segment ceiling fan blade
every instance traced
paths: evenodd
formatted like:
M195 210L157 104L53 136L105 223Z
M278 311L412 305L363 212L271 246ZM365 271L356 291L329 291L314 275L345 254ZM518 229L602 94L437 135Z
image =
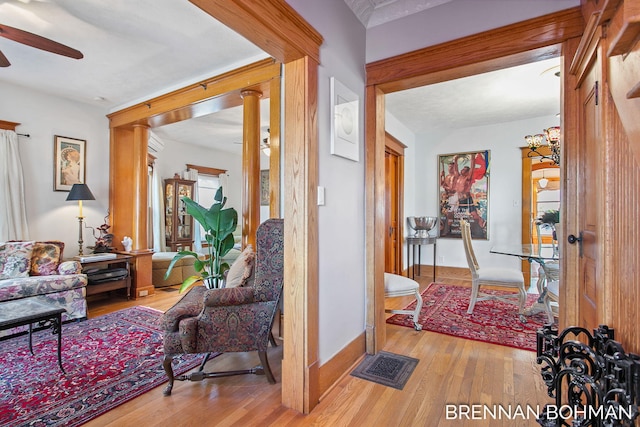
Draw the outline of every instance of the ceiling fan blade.
M79 59L83 58L83 54L79 51L62 44L38 35L2 24L0 24L0 36L4 37L11 40L36 48L75 59Z
M10 63L4 54L0 51L0 67L7 67L11 65Z

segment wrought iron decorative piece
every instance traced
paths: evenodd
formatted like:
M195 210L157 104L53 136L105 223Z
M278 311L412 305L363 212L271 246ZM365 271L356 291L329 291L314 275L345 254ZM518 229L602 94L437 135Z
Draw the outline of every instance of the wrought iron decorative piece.
M620 343L614 340L614 330L602 324L591 333L586 329L579 327L570 327L560 332L550 324L537 331L537 363L542 365L541 376L547 387L549 396L555 399L555 404L546 405L537 420L540 425L548 427L557 426L568 426L577 427L588 426L601 427L634 426L639 414L640 392L640 356L625 352Z

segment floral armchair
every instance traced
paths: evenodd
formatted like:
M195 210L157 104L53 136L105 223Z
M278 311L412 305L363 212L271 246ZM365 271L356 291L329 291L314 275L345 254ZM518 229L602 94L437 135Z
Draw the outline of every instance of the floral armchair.
M259 226L257 232L255 278L252 286L232 288L207 289L203 286L194 287L177 303L162 316L161 325L164 335L164 358L163 365L169 381L164 391L164 395L170 395L173 387L174 380L186 380L197 381L207 378L250 373L266 375L269 383L276 383L267 359L267 347L270 340L275 344L272 338L271 330L282 292L284 263L283 254L283 219L269 219ZM257 350L262 366L248 370L224 372L203 372L204 366L210 356L230 352L247 352ZM185 354L207 354L198 371L175 377L172 368L172 360L176 355Z

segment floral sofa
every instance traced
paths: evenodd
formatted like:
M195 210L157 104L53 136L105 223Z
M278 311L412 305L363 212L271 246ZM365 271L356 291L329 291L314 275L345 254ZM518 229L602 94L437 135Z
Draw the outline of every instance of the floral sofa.
M0 308L1 302L31 298L66 309L66 313L62 314L63 321L78 319L85 319L87 315L86 292L87 278L85 274L81 274L81 264L76 261L62 261L64 243L59 241L40 242L26 241L0 242ZM0 337L14 334L26 330L27 326L0 331Z

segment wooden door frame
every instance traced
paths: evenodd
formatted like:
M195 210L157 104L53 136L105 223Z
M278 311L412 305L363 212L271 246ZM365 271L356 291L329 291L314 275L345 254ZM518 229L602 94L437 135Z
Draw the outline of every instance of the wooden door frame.
M317 228L318 144L317 114L318 92L318 69L320 62L320 46L323 42L323 37L283 0L271 0L267 2L256 2L252 0L189 0L194 4L259 47L284 65L284 128L282 134L284 142L283 182L284 206L283 216L287 224L284 235L285 264L283 297L285 318L282 369L282 405L303 413L308 413L318 404L320 390L318 382L318 232Z
M398 225L394 233L398 244L398 249L395 255L396 259L396 263L399 267L399 274L403 274L403 250L404 222L404 161L405 157L404 150L408 147L386 131L385 134L385 150L398 157L397 175L396 180L397 186L396 191L397 197L396 204L397 202Z
M318 244L316 191L318 178L317 161L317 104L319 52L323 37L283 0L256 2L252 0L189 0L195 5L266 52L283 65L284 83L283 107L285 114L284 127L281 133L284 143L283 178L284 208L282 214L287 224L284 235L285 266L283 299L285 316L282 370L282 404L302 413L309 413L319 401L318 368ZM134 248L146 248L147 215L140 215L141 208L146 209L146 152L146 136L150 123L158 112L156 101L140 105L141 111L147 110L139 120L111 121L110 188L110 206L120 233L134 236ZM271 140L280 134L280 115L271 118ZM211 88L206 81L193 87L192 94ZM202 99L194 99L178 112L187 112ZM129 200L121 196L124 188ZM279 91L279 83L276 90L272 85L270 90ZM202 43L216 42L202 39ZM250 84L245 84L244 88L252 88Z
M567 40L581 37L585 25L580 8L576 7L415 51L367 64L367 86L365 92L365 163L366 249L367 311L366 315L367 353L375 354L383 348L386 340L385 332L383 271L384 261L384 191L384 136L385 122L384 94L398 91L560 56Z

